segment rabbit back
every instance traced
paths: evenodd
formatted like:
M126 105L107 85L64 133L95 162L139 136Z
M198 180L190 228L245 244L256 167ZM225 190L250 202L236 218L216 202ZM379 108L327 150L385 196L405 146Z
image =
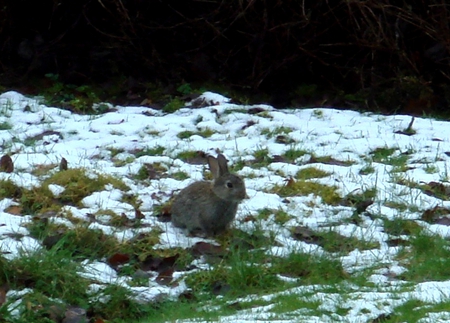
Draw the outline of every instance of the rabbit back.
M196 182L183 189L176 197L171 207L172 223L177 227L186 228L190 234L203 233L210 237L220 233L225 230L235 217L239 202L238 200L225 200L214 193L214 184L207 182Z

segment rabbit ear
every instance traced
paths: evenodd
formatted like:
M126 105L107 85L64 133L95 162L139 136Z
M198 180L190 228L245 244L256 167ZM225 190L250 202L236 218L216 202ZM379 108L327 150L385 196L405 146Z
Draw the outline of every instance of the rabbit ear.
M209 167L214 179L216 179L220 177L220 172L219 163L217 159L216 158L212 156L208 156L207 160L208 160Z
M227 159L223 156L225 155L219 154L217 158L219 166L220 174L221 175L223 175L229 173L227 163Z
M212 174L214 179L216 179L225 174L229 173L226 158L221 154L219 154L217 158L216 158L212 156L208 156L208 163Z

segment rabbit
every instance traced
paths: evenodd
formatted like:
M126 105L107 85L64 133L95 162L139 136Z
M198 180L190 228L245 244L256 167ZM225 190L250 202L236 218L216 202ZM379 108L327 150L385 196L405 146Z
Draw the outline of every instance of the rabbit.
M235 217L238 205L242 200L248 198L244 182L242 178L234 174L229 173L226 158L220 153L217 158L210 156L207 157L210 170L213 176L213 182L203 181L195 182L180 191L180 192L175 198L171 207L171 218L173 225L180 228L185 228L192 235L199 235L209 237L222 233L229 225Z

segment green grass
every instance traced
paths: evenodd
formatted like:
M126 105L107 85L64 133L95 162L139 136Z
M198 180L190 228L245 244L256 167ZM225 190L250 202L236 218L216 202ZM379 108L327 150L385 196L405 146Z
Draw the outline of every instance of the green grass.
M175 97L166 104L164 106L162 110L167 113L172 113L178 110L186 105L184 101L177 97Z
M338 204L342 199L338 192L338 188L334 186L330 186L322 184L317 182L302 180L296 180L291 179L284 185L276 185L271 188L268 192L276 193L282 197L295 196L307 196L311 194L317 196L321 197L322 201L327 204L334 205Z
M398 255L398 259L406 266L407 270L402 276L403 279L413 282L436 281L445 281L450 279L450 273L448 269L450 265L450 242L442 237L435 235L429 235L421 231L410 237L410 246L404 247Z
M265 135L268 138L272 138L277 136L278 135L284 135L288 134L294 130L291 127L279 126L272 129L270 128L265 128L260 131L261 135Z
M212 136L215 132L212 130L208 128L207 128L200 131L192 131L186 130L181 132L177 134L177 137L181 139L187 139L194 135L198 135L204 138L207 138Z
M163 155L163 154L166 149L165 147L158 145L154 147L150 147L143 150L139 151L135 153L136 158L138 158L144 156L158 156Z
M322 178L331 175L331 173L322 170L315 167L308 167L300 170L296 173L295 178L299 180L304 180L316 178Z
M0 253L0 300L3 284L8 283L12 289L20 291L30 287L30 292L16 299L8 297L6 306L0 306L0 322L40 322L63 321L62 317L51 321L51 309L78 306L88 311L90 321L127 322L173 322L184 319L216 321L225 316L267 305L267 318L301 320L303 315L336 321L353 310L346 304L360 291L390 293L396 298L398 293L410 291L417 282L450 280L450 241L439 236L427 234L423 227L448 214L442 209L421 210L416 202L421 197L411 195L413 190L448 201L442 186L407 178L403 173L407 170L412 151L402 153L398 147L379 147L366 156L360 156L362 164L358 169L349 166L346 175L354 181L346 187L345 179L335 185L325 185L327 177L338 175L337 167L354 165L354 160L337 160L330 156L318 156L291 141L289 134L294 130L283 125L262 129L263 140L287 145L276 152L268 149L263 143L250 153L237 147L239 159L229 167L233 173L246 167L245 178L249 192L261 194L260 206L241 204L239 216L228 231L210 241L203 242L207 251L199 256L195 240L192 247L162 246L167 236L164 216L170 216L170 206L176 193L165 181L183 181L191 176L175 163L168 165L161 163L146 164L123 180L117 175L111 176L80 168L58 171L57 162L34 166L29 171L36 179L36 187L21 187L5 175L0 182L0 199L10 199L18 216L33 216L22 228L44 247L36 252L21 252L15 260L8 260ZM369 257L377 254L380 245L377 240L363 234L359 229L372 229L372 225L388 239L387 243L398 248L395 260L407 270L391 278L406 282L396 289L372 282L370 278L389 266L382 257L369 266L365 264L365 256L361 256L362 269L348 268L345 261L360 252ZM109 155L115 166L126 166L142 156L168 156L197 165L205 162L203 153L196 150L185 150L176 155L156 142L143 150L130 152L117 148L109 148ZM168 298L164 291L155 301L138 302L128 287L148 288L149 281L166 269L157 265L168 263L171 258L174 264L166 265L177 273L172 281L165 282L171 287L187 285L189 289L178 298ZM430 313L450 310L450 302L435 304L422 303L412 297L399 306L398 302L386 318L378 318L379 322L416 322ZM82 199L94 193L104 191L105 187L119 189L123 194L117 201L131 205L131 213L110 205L95 211L84 209L82 217L69 207L84 208ZM87 264L98 261L107 263L118 254L130 258L124 263L112 265L122 283L103 283L80 276ZM273 161L285 160L290 168L269 174L264 188L255 187L254 181ZM384 165L389 165L389 182L383 185L354 182L375 172L375 162L381 178ZM215 132L209 128L193 130L177 133L178 141L188 143L193 135L210 138ZM164 112L173 112L185 105L182 100L169 98L166 93ZM423 171L445 178L439 171L443 167L423 162ZM252 112L253 118L275 118L270 111ZM54 197L49 188L51 184L62 186L65 191ZM207 153L223 149L212 139L210 147L204 148ZM339 299L333 309L322 305L327 298ZM389 185L401 184L405 189L394 196ZM313 116L321 120L325 117L326 110L314 109ZM219 118L230 113L248 113L248 109L228 109ZM179 94L191 91L191 85L186 83L178 87ZM14 317L8 309L13 303L20 312L20 318ZM371 310L363 306L359 312L370 320ZM381 213L387 206L398 218L389 217ZM78 105L78 109L88 109L67 95L66 100ZM100 289L87 294L91 283L97 283ZM35 139L29 138L24 141L30 148L37 144ZM203 164L204 178L211 178L208 166ZM310 239L298 233L304 228L309 228ZM401 217L405 213L415 213L414 221ZM11 125L6 122L0 125L0 130L9 130ZM355 236L340 235L353 227ZM202 116L193 117L192 122L196 124L204 120ZM276 206L270 205L271 199L282 201ZM130 239L124 234L125 230L136 235ZM148 277L144 266L153 268ZM54 211L56 219L46 218ZM10 237L20 237L21 233L12 233ZM157 137L159 132L148 130ZM286 180L273 183L281 177ZM121 153L130 157L120 158Z
M288 161L293 162L298 158L303 156L309 154L309 152L305 150L297 148L290 148L284 152L283 157Z
M263 148L257 150L253 152L254 159L254 162L250 165L254 168L258 168L262 167L267 166L273 161L272 157L269 154L269 152L267 148Z
M19 289L29 286L33 286L33 292L28 297L32 299L41 297L48 301L52 298L58 299L66 302L69 304L77 304L81 306L87 306L87 299L88 281L80 277L78 272L82 270L81 264L72 260L71 252L60 248L56 248L49 250L42 249L34 252L23 252L16 258L4 264L0 272L0 280L9 284L12 288ZM26 307L28 305L26 300L22 300L22 306Z
M8 130L12 129L12 125L9 122L5 121L4 122L0 122L0 131L3 130Z

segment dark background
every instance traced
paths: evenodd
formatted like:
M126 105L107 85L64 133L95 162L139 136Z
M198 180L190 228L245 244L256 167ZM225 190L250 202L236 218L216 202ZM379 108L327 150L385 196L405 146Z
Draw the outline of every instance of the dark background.
M78 85L95 85L105 92L120 80L117 98L128 95L132 92L148 96L146 84L157 82L172 92L173 86L185 83L200 84L220 84L256 97L263 97L276 106L307 105L330 105L389 112L399 112L415 114L432 113L449 114L450 94L449 28L450 4L439 0L420 1L352 0L342 1L282 0L188 0L182 1L154 0L0 0L0 84L4 89L15 89L34 94L49 84L48 75L57 76L60 82Z

